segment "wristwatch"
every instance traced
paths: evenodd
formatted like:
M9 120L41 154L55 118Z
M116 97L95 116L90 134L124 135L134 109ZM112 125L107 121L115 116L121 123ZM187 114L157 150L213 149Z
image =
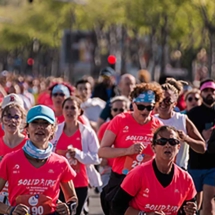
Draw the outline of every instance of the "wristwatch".
M67 205L69 206L70 212L72 215L76 213L77 203L78 202L73 201L75 202L72 201L70 202L68 202Z
M140 215L147 215L145 211L141 211L137 214Z

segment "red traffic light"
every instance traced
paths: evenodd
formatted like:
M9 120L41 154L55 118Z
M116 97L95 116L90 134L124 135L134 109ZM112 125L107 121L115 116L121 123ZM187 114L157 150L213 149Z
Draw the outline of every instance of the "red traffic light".
M29 66L35 65L34 64L34 59L33 58L28 58L27 63Z
M109 55L107 61L108 59L108 63L111 64L115 64L117 62L117 58L113 55Z

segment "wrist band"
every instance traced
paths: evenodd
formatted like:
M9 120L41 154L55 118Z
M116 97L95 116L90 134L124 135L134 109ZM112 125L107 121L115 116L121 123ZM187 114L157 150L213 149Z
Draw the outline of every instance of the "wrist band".
M146 215L146 212L142 211L141 211L137 214L140 215Z
M13 215L12 214L16 207L12 207L11 211L10 211L9 215Z

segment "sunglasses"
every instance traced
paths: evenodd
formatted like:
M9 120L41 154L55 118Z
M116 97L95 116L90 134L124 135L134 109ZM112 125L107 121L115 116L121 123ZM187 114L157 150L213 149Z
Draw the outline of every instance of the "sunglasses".
M200 99L196 97L192 98L194 97L189 97L186 99L190 102L194 101L192 100L198 101Z
M49 122L44 120L45 121L40 122L42 121L40 121L35 120L31 122L31 124L43 126L48 126L50 123Z
M162 100L164 101L160 102L163 103L168 106L174 103L171 99L171 98L168 97Z
M17 120L21 118L21 116L17 115L12 116L13 115L9 114L3 116L10 120L13 119Z
M137 107L138 110L142 111L146 109L148 111L152 111L154 108L154 106L152 105L145 106L145 105L135 103Z
M180 141L176 139L172 138L167 139L169 138L161 138L156 140L155 139L155 143L158 145L159 145L163 146L167 144L167 142L172 146L174 146L180 143Z
M112 108L112 111L117 112L124 112L124 109L122 108Z
M66 95L62 93L55 93L53 94L52 95L52 96L57 97L57 96L64 97Z

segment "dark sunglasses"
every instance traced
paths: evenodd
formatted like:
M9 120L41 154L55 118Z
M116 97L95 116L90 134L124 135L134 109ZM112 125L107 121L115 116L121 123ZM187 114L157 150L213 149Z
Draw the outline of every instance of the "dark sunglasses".
M160 102L163 103L168 106L174 103L174 102L170 100L172 99L168 97L162 100L164 101Z
M64 97L66 95L62 93L55 93L53 94L52 95L52 96L57 97L57 96Z
M17 120L21 118L21 116L17 115L12 116L13 115L9 114L3 116L10 120L13 119Z
M111 109L115 112L124 112L124 109L122 108L113 108Z
M192 100L198 101L200 99L196 97L192 98L194 97L189 97L186 99L190 102L194 101Z
M44 120L45 121L41 121L35 120L30 123L36 125L46 126L50 124L49 122Z
M155 143L158 145L159 145L163 146L167 144L167 142L172 146L174 146L180 143L180 141L176 139L172 138L167 139L169 138L161 138L156 140L155 139Z
M148 111L152 111L154 108L154 106L152 105L145 106L145 105L135 103L137 107L137 109L141 111L146 109Z

